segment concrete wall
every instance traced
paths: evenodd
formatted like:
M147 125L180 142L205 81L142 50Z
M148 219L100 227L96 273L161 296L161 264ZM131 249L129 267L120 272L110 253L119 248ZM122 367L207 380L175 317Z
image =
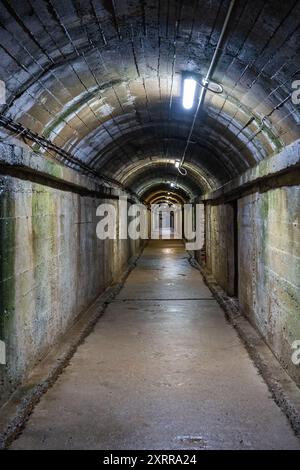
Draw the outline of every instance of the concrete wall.
M257 165L218 189L203 196L202 200L206 205L205 217L206 239L204 257L197 253L198 260L205 264L207 269L228 294L238 296L240 310L258 330L273 352L290 375L300 386L300 366L292 363L293 342L300 339L300 233L299 228L300 206L300 139L277 154L264 159Z
M206 266L213 274L219 285L231 295L234 295L234 259L233 255L234 251L234 213L232 204L215 205L207 204L205 210L205 252Z
M296 382L300 384L300 373L299 366L293 364L291 357L293 352L292 345L295 340L300 340L300 236L299 225L300 203L300 186L293 185L261 191L253 191L237 199L237 220L238 248L234 243L234 203L206 203L206 228L205 261L206 267L213 275L219 285L231 296L238 295L240 310L259 331L276 356ZM238 293L234 288L235 268L238 272ZM237 267L235 267L235 256L237 260Z
M300 340L300 233L299 226L300 204L300 186L295 186L272 189L262 193L257 192L241 198L238 203L239 249L239 300L241 309L249 319L259 330L275 354L292 376L300 385L300 373L299 366L294 365L291 360L293 341Z
M106 289L120 274L125 269L128 259L138 252L140 241L101 241L96 236L96 223L100 220L96 215L96 207L104 200L63 189L6 175L0 177L0 239L1 253L0 300L1 322L0 339L5 341L7 353L7 365L0 365L0 401L3 401L22 379L26 373L72 323L77 315L88 307L98 295ZM116 205L118 201L108 200Z

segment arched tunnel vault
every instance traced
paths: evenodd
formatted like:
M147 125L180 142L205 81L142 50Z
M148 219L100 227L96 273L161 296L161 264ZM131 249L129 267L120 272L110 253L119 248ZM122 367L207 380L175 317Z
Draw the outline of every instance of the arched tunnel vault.
M150 185L146 188L142 194L143 199L146 204L151 204L157 199L161 197L167 197L169 194L181 204L189 201L190 197L189 193L183 188L178 186L175 191L167 184L158 183L154 183Z
M173 162L167 162L163 159L157 160L154 159L149 162L145 163L142 161L132 169L129 167L126 172L126 179L121 180L125 187L127 187L134 191L138 195L142 195L147 187L155 181L160 181L172 188L171 184L175 187L182 187L192 196L196 197L212 188L198 166L189 164L186 168L189 170L187 176L183 178L178 177L178 173Z
M149 204L160 204L164 203L173 204L177 204L182 205L184 202L184 200L176 195L174 194L169 196L168 193L164 192L162 192L157 195L152 195L149 199Z
M99 172L135 188L134 174L139 175L137 168L145 161L151 175L162 170L160 161L181 158L194 112L183 111L181 103L181 76L183 71L191 71L205 76L230 2L182 1L160 2L114 2L101 0L81 1L31 1L22 3L15 1L1 1L0 10L1 20L0 29L1 79L6 82L7 96L6 105L1 106L1 121L6 127L9 119L22 125L19 134L26 138L26 128L38 134ZM291 0L283 3L279 1L265 2L251 0L236 3L229 25L225 44L214 71L214 79L225 87L223 95L206 94L205 103L197 119L190 148L185 161L191 175L188 184L193 193L195 177L199 187L198 194L229 180L297 138L300 112L291 102L291 84L300 67L298 18L300 14L299 3ZM36 151L47 155L45 148L27 138L26 142ZM261 119L269 114L268 125ZM0 133L5 138L6 132L3 126Z

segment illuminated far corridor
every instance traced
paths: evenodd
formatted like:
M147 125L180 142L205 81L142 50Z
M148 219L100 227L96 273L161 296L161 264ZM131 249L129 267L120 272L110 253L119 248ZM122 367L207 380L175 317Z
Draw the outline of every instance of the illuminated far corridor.
M300 449L300 104L300 1L293 0L0 0L0 449L192 450L216 449Z

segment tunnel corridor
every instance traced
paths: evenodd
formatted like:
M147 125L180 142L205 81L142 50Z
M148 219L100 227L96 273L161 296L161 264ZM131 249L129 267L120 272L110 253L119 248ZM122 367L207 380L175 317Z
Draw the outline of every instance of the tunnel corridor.
M0 449L299 449L300 429L300 127L300 0L0 0Z
M37 406L23 433L11 446L15 449L148 449L184 449L189 448L224 449L300 449L300 444L284 415L270 397L266 384L262 380L233 328L226 321L222 310L197 271L190 265L182 241L162 240L150 242L122 289L108 307L92 333L78 349L67 368Z

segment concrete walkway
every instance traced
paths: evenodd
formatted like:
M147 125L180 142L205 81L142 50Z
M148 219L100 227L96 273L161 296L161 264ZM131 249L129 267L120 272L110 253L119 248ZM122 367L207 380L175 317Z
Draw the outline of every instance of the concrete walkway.
M270 397L270 393L234 330L226 321L222 311L203 282L199 273L189 265L183 246L177 241L153 241L149 245L118 296L109 306L91 334L80 347L61 376L36 407L23 433L12 445L13 449L265 449L300 449L299 440L295 437L285 416Z

